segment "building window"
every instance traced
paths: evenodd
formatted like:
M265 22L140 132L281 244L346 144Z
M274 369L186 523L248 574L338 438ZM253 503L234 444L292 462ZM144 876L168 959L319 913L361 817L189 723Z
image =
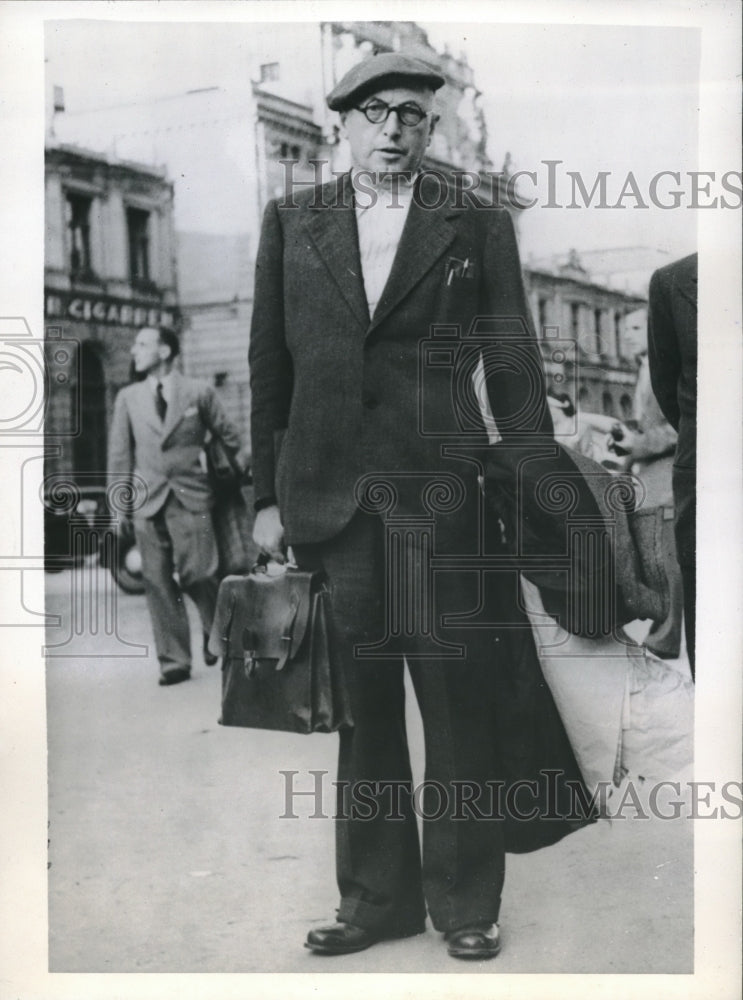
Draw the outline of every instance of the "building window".
M66 214L70 253L70 271L73 276L81 276L91 273L92 269L90 249L90 222L92 198L87 196L69 193L66 200Z
M617 357L622 357L622 314L619 312L615 312L614 319L615 352Z
M98 345L84 340L79 348L80 393L73 393L69 401L76 411L81 408L80 432L73 440L74 469L94 485L105 485L107 448L106 378Z
M603 351L603 347L601 333L601 327L602 313L601 309L594 309L594 332L595 352L600 355Z
M633 414L633 401L630 395L625 393L620 397L620 407L623 420L628 420L632 418Z
M149 243L150 213L144 210L132 208L127 208L127 222L129 245L130 267L130 277L133 282L146 283L150 281L150 254Z
M578 395L579 408L583 411L589 411L590 407L590 391L586 385L580 387Z
M570 304L571 318L571 336L577 341L579 337L580 323L580 304L575 302Z
M538 300L538 334L540 338L544 336L544 328L548 325L547 306L547 299L541 296Z
M291 144L286 142L281 142L280 149L281 159L288 159L298 161L301 159L301 146L295 144Z
M604 414L611 417L616 416L614 405L614 401L611 392L605 391L602 397L602 405Z
M280 62L273 62L260 65L260 82L275 82L280 80Z

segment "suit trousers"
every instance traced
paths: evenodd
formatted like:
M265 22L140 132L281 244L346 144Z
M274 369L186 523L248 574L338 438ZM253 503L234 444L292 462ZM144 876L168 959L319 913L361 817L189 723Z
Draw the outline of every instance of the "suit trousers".
M134 525L137 542L141 555L146 597L152 623L161 674L177 669L191 669L191 648L189 623L183 600L184 592L194 601L199 612L204 633L210 632L216 606L218 587L217 571L218 555L216 540L210 510L195 513L186 509L171 492L163 507L151 518L135 518Z
M393 575L389 578L385 525L379 516L357 512L341 534L324 543L293 546L300 567L326 570L332 602L331 635L344 666L355 727L340 732L336 834L337 877L341 898L339 920L397 935L423 930L427 906L435 929L443 931L497 919L506 867L502 824L456 808L463 795L477 796L498 773L494 703L497 630L442 626L441 613L466 613L478 605L477 580L457 571L433 574L433 617L428 620L425 599L412 614L413 587ZM411 771L405 723L404 656L407 661L423 722L426 753L425 782L411 792ZM450 658L431 641L431 630L448 643L461 643L465 654ZM422 864L416 816L423 817ZM412 547L407 566L415 564L421 554Z

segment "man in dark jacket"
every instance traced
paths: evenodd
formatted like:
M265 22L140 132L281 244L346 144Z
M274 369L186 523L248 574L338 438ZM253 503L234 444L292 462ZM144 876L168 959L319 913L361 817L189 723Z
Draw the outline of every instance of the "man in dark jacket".
M696 523L696 432L697 390L697 279L698 255L693 254L656 271L651 278L649 293L648 353L653 392L664 415L678 434L673 470L673 486L677 556L683 579L685 631L688 655L693 677L695 673Z
M537 776L540 768L555 767L563 778L579 778L575 762L539 667L514 576L478 570L491 538L478 483L489 445L481 408L485 396L504 441L552 442L540 352L529 320L512 221L507 211L479 206L419 169L434 128L433 94L445 81L435 69L403 54L384 54L355 65L328 96L329 108L339 111L351 152L352 171L329 184L267 205L258 256L250 351L256 544L280 560L288 543L301 567L324 569L330 579L335 644L344 665L355 727L340 733L339 779L351 799L338 801L337 874L341 898L337 924L310 931L306 946L321 954L348 954L387 938L421 933L427 910L455 957L491 958L499 951L498 918L509 830L517 850L529 849L529 825L513 813L532 813L526 802L511 810L511 824L494 816L487 799L488 782ZM426 742L426 793L416 806L425 818L422 866L413 797L392 792L411 781L404 715L403 656L407 662L421 710ZM361 785L371 806L361 816L352 798ZM466 788L476 805L456 811L456 796ZM567 826L553 821L545 840L562 837Z

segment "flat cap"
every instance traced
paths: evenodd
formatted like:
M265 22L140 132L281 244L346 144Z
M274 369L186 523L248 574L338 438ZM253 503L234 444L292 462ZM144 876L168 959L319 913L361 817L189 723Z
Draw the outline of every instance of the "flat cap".
M445 78L430 65L417 58L398 52L393 53L382 53L370 57L353 66L336 85L327 97L327 103L330 110L339 111L346 110L365 94L379 88L383 80L390 78L406 79L427 86L436 92L445 82Z

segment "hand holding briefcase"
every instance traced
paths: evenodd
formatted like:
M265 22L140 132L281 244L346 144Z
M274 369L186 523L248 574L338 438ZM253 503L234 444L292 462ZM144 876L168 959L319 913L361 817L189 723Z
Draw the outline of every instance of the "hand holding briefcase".
M210 651L223 658L222 725L287 731L296 733L329 732L352 725L347 695L340 665L334 661L328 629L327 610L328 592L321 573L288 568L279 575L269 575L264 568L255 567L248 576L228 576L220 585L216 613L209 644Z

